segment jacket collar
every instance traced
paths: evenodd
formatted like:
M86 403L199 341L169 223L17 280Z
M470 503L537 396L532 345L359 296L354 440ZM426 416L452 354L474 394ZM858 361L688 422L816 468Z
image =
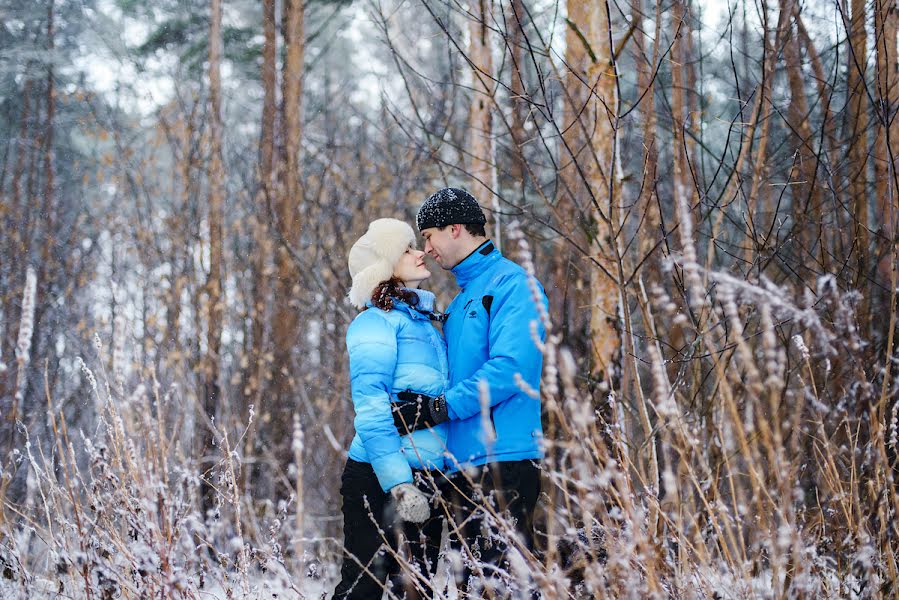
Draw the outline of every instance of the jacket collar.
M434 293L427 290L404 288L415 293L419 298L418 304L414 307L399 299L395 299L394 306L394 310L399 310L408 314L413 318L428 319L428 314L434 311L436 301L436 297ZM370 300L365 304L368 309L374 305Z
M500 259L501 255L491 240L487 240L470 254L455 266L451 270L455 277L459 286L463 288L490 266Z

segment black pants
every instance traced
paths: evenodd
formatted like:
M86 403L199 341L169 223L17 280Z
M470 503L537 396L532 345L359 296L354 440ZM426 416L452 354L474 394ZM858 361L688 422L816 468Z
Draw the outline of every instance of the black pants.
M506 556L508 547L504 540L506 536L484 523L484 506L488 503L498 513L514 521L517 533L526 549L534 550L534 513L540 490L540 469L531 459L487 464L467 473L467 477L462 473L455 474L444 487L443 493L449 502L448 508L452 518L450 522L450 547L461 554L465 565L462 573L457 573L457 589L472 598L484 598L492 595L482 589L484 582L475 583L473 579L503 579L510 569ZM517 593L505 584L498 587L507 591L495 596L517 598L530 597L528 593ZM478 564L472 570L472 560Z
M399 598L413 599L431 596L430 580L435 571L439 553L443 521L442 516L437 509L432 509L432 518L420 525L396 522L391 502L391 494L383 492L370 464L348 459L342 478L341 494L343 498L344 534L345 553L341 573L341 580L335 589L334 600L379 600L386 585ZM401 566L392 553L382 546L386 541L392 549L415 566L422 577L413 579ZM429 496L434 492L423 482L418 486ZM426 590L422 595L416 591L416 587ZM403 539L400 545L400 533Z

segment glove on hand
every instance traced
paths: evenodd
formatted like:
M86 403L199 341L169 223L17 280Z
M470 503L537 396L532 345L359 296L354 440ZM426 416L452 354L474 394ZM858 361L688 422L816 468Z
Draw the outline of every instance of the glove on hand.
M407 390L397 394L397 398L403 403L393 405L393 416L395 425L402 434L434 426L448 420L448 409L444 395L435 397L419 394Z
M391 494L394 500L396 513L401 520L418 524L425 522L430 517L430 510L427 497L414 484L406 483L402 483L390 489Z

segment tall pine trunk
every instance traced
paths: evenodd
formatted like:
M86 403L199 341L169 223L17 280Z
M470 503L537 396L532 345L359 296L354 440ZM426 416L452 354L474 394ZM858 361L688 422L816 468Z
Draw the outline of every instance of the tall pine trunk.
M802 71L800 40L798 29L798 5L796 0L780 0L780 9L785 16L784 22L787 29L783 51L784 60L790 91L790 101L787 114L795 145L794 166L789 178L790 183L796 182L793 192L793 215L794 229L798 229L799 252L818 259L822 249L817 230L821 221L821 187L816 184L817 171L825 167L818 164L817 148L819 139L812 130L810 122L809 105L806 92L806 78ZM810 278L816 269L809 271Z
M893 0L875 0L875 39L877 59L877 70L876 91L879 102L878 112L880 121L874 151L876 191L876 223L880 228L878 248L878 279L887 285L890 280L893 257L892 253L893 247L892 241L899 216L899 194L896 187L899 180L896 175L896 157L899 152L899 125L896 121L897 100L899 96L899 76L897 72L897 38L899 31L899 12Z
M613 54L611 24L608 3L598 2L592 8L587 28L589 41L595 55L587 70L587 81L592 87L589 110L591 133L590 143L593 155L588 163L588 183L592 200L591 220L595 225L595 232L590 249L593 260L590 271L590 324L592 369L594 377L612 383L619 377L620 350L621 344L618 322L619 300L619 286L616 278L619 273L618 258L618 213L621 195L617 115L619 107L616 60Z
M590 321L589 274L592 265L585 254L592 228L589 218L589 199L586 187L586 168L591 159L588 144L587 106L590 91L586 79L590 54L584 32L589 23L591 9L598 8L598 3L579 0L567 0L567 17L564 79L561 140L555 208L556 223L562 237L550 257L550 284L546 289L550 305L556 316L556 326L578 356L589 356L590 337L589 326Z
M642 174L638 204L643 221L640 227L639 238L640 260L653 250L656 242L660 237L661 213L656 189L658 154L656 135L657 121L655 101L655 68L660 58L661 0L635 0L633 13L634 17L634 43L636 48L638 69L638 92L643 95L641 102L641 114L643 118ZM643 14L654 4L655 6L655 32L652 53L647 54L648 37L643 30ZM658 260L652 260L649 265L658 265Z
M494 100L495 87L490 30L492 23L492 0L475 0L470 10L474 17L469 24L469 33L470 41L469 54L473 71L473 92L469 115L469 173L472 179L471 190L473 195L482 204L490 204L494 209L494 227L493 240L499 247L501 243L500 234L501 219L496 196L497 184L495 149L492 127L492 108Z
M270 367L267 350L266 324L269 316L268 297L271 286L270 266L272 254L272 245L267 226L269 210L273 205L276 188L274 163L276 151L275 135L277 108L277 36L275 0L263 0L263 21L264 41L262 57L262 76L263 98L259 152L258 192L256 196L256 216L253 233L255 241L252 268L253 275L251 316L252 324L251 334L252 344L245 382L245 397L259 415L268 409L262 406L269 381ZM246 437L245 450L250 453L255 443L256 421L253 421Z
M509 28L511 28L510 57L512 62L510 87L511 97L511 140L512 152L510 170L512 185L518 188L521 202L525 200L526 165L524 151L526 136L524 125L525 91L524 83L525 53L524 48L526 42L524 28L526 16L523 0L511 0L511 11Z
M0 415L3 424L0 430L0 438L4 444L10 444L6 451L12 451L12 437L15 426L12 415L15 375L13 356L20 313L20 298L25 267L13 266L16 262L11 260L5 266L6 270L2 297L4 322L3 335L0 339L0 361L5 361L8 368L6 372L0 374ZM29 204L22 201L22 177L25 171L26 161L29 146L26 142L30 117L30 98L32 83L30 79L24 82L18 136L16 142L16 156L11 179L11 193L9 199L10 212L8 218L9 226L2 242L6 257L25 257L23 243L25 234L23 228L19 226L22 214L26 211Z
M277 451L279 456L290 457L289 441L291 434L291 415L296 404L294 350L300 342L298 312L300 304L299 266L295 263L286 245L300 250L301 223L300 209L304 201L303 188L301 184L300 152L302 131L301 112L302 85L305 42L303 3L299 0L284 0L282 31L285 47L281 86L282 92L282 145L278 171L279 179L276 208L278 234L280 238L275 255L277 277L274 288L275 309L272 324L273 359L272 406L263 416L263 420L272 419L273 427L271 439L285 446Z
M868 125L867 108L867 94L865 78L867 57L867 42L865 22L865 0L851 0L851 12L847 30L849 38L849 49L847 53L848 91L848 118L845 139L849 149L849 160L847 160L849 197L851 201L853 224L851 230L857 269L855 284L857 285L864 281L867 264L868 230L868 208L866 195L867 179L867 129Z
M215 418L221 396L219 382L221 342L224 309L222 293L223 287L223 185L224 171L222 161L221 76L220 69L222 53L222 9L221 0L210 0L209 59L208 71L210 107L210 157L208 171L208 209L210 264L207 282L207 346L204 364L204 412L210 418ZM212 486L205 484L202 496L204 512L212 507L214 502ZM206 430L204 452L210 452L214 446L212 431Z

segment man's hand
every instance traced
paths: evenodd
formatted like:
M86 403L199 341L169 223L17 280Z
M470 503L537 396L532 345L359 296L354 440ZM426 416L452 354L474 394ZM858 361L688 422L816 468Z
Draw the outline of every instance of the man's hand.
M443 395L434 397L418 394L408 391L398 393L397 398L402 401L392 406L394 422L399 432L403 434L425 428L432 427L448 420L448 411L446 401Z
M407 483L403 483L389 489L395 503L396 514L401 520L418 524L425 522L430 517L430 510L427 497L413 484Z

